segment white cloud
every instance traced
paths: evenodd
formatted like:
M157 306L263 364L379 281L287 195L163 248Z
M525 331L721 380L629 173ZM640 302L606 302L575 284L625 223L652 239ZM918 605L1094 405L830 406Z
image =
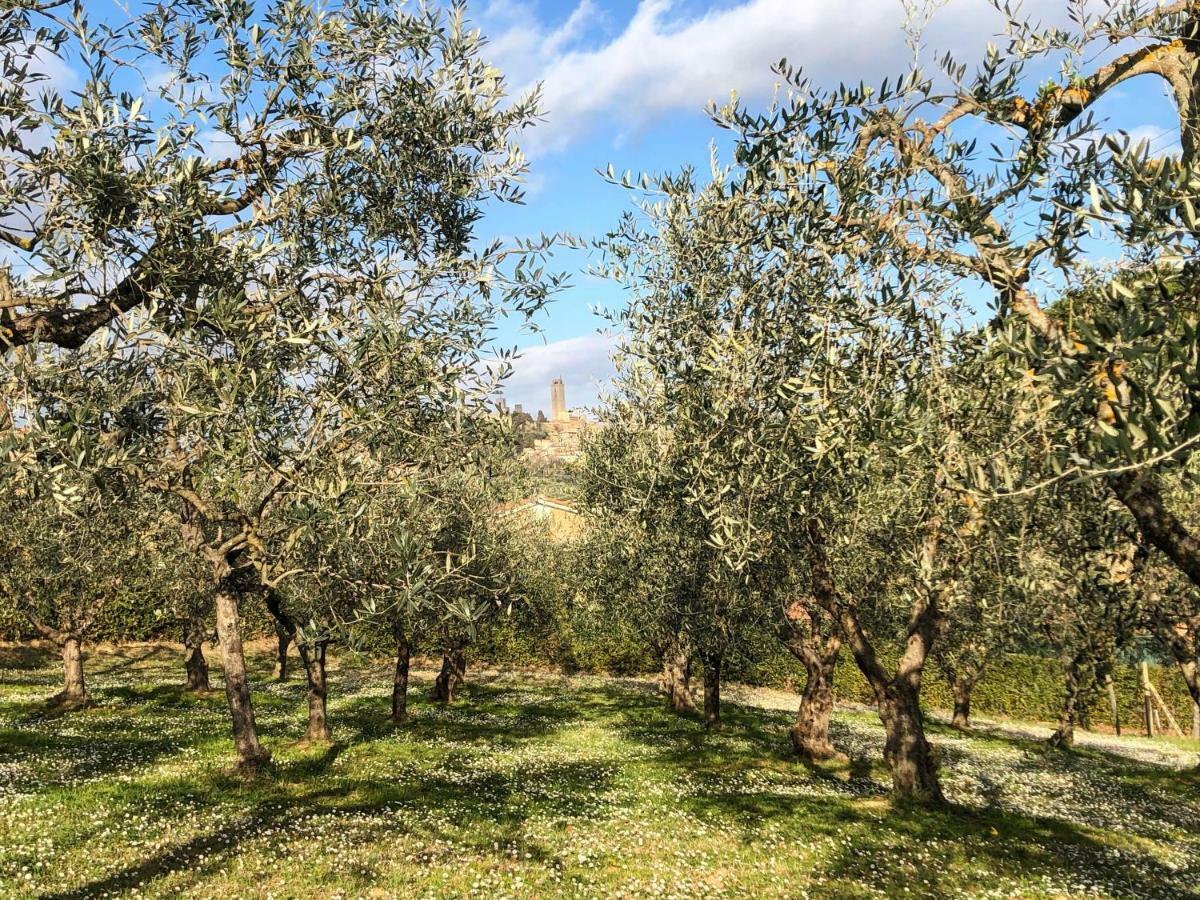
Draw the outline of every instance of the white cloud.
M547 121L526 136L526 149L533 153L561 150L606 124L621 133L638 128L672 110L701 110L710 99L723 102L734 89L747 98L767 98L778 81L770 66L784 57L823 84L860 80L875 81L904 73L910 55L901 26L904 15L900 0L751 0L684 19L675 0L641 0L624 29L599 46L580 46L588 27L602 20L593 0L580 1L564 21L548 24L539 21L529 5L515 0L495 0L485 10L481 20L492 39L491 56L517 86L542 80ZM926 32L930 48L977 54L1003 23L987 0L955 0L937 14ZM1031 14L1056 7L1054 0L1029 0L1024 10Z
M553 25L545 25L538 20L535 10L527 3L516 0L493 0L484 8L481 18L488 41L487 54L504 72L510 84L516 87L528 87L540 77L546 68L578 42L588 29L601 21L601 16L593 0L580 0L563 22Z
M39 45L22 55L18 54L18 59L29 64L29 73L35 80L30 82L31 95L36 96L42 91L63 93L76 88L80 85L81 77L64 59L50 51L45 45Z
M216 129L206 129L196 134L196 140L206 160L213 161L239 157L241 151L231 135Z
M550 406L550 383L554 378L563 377L568 407L575 408L595 405L599 393L614 375L610 356L616 344L614 337L594 333L549 343L530 346L520 349L518 358L513 362L513 374L504 384L502 393L510 404L522 404L525 411L535 416L539 408L549 414Z
M1178 127L1165 128L1149 125L1142 125L1113 133L1115 137L1128 137L1131 146L1146 142L1149 155L1153 157L1172 155L1177 155L1182 152Z

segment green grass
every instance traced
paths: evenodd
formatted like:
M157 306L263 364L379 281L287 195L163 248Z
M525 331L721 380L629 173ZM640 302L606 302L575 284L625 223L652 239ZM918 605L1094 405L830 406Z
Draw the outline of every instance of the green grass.
M338 744L303 748L304 701L301 683L254 685L260 728L275 756L271 769L250 781L233 776L223 694L195 698L180 692L181 661L169 648L139 647L87 659L96 707L60 715L43 704L58 678L53 659L36 652L0 651L0 896L156 896L714 896L1193 896L1200 879L1200 778L1099 753L1052 754L1033 742L933 729L951 806L936 810L894 808L886 799L886 776L877 762L881 735L871 714L839 715L834 737L853 759L841 768L811 770L788 757L785 713L730 706L721 732L706 734L696 721L671 715L647 691L594 678L551 679L511 676L475 679L448 710L424 702L425 682L415 678L411 723L395 729L386 719L390 686L386 665L345 661L331 673L331 715ZM266 680L270 660L254 655L252 669Z

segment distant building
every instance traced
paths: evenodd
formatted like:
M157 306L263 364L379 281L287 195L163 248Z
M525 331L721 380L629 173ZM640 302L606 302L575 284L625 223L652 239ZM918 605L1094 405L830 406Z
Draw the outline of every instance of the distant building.
M560 377L551 381L551 413L549 419L540 408L535 416L524 412L523 404L515 404L510 408L505 400L498 401L497 410L503 415L508 415L515 429L526 461L536 464L570 462L578 458L581 448L583 435L591 428L600 427L589 419L585 409L569 409L566 404L564 380Z
M564 423L570 421L570 415L565 404L565 390L562 378L556 378L551 383L551 421L557 423Z

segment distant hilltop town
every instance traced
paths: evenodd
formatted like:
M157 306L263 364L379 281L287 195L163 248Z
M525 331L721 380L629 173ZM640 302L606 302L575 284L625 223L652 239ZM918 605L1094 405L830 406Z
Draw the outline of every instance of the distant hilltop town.
M510 411L507 404L502 398L497 405L500 414L511 416L518 433L525 458L534 463L569 462L577 458L580 450L582 435L597 423L589 421L580 411L572 411L567 407L564 382L561 377L553 379L550 385L550 418L539 408L535 417L525 412L521 404L515 404Z

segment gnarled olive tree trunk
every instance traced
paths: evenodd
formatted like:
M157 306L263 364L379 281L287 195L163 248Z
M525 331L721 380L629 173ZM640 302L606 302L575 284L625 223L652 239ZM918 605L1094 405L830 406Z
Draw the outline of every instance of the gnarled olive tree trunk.
M967 652L950 659L944 655L935 654L936 659L952 691L953 707L951 726L962 731L970 730L971 697L975 686L982 676L987 664L987 649L977 644L970 644Z
M899 799L939 802L944 800L937 774L937 766L924 731L919 695L925 652L920 646L924 641L910 637L908 646L895 675L889 677L877 659L874 649L863 637L856 621L846 624L860 632L851 639L851 646L860 669L873 689L881 722L885 730L884 756L892 779L893 795Z
M805 662L807 680L802 694L795 721L789 733L793 748L800 755L811 761L818 761L834 759L840 756L829 735L829 726L834 706L834 674L840 649L840 641L834 638L835 647L825 654L815 654L815 660Z
M92 702L86 688L82 656L83 633L87 628L87 624L80 629L79 622L65 629L50 626L34 616L27 614L29 621L43 637L53 642L58 648L63 666L63 689L51 698L51 702L58 705L73 707L88 705Z
M215 548L206 539L203 526L204 508L181 493L181 535L186 545L202 556L209 566L214 590L214 604L217 639L221 650L225 689L235 747L236 769L245 772L253 772L270 760L270 752L259 742L246 666L239 616L240 589L235 566L240 549L222 544ZM190 494L191 488L190 478L185 473L184 484Z
M297 646L306 673L308 708L308 724L304 740L310 742L329 742L332 737L328 721L327 706L327 681L326 656L328 641L322 640L311 643L298 639Z
M186 675L185 690L197 692L206 692L211 689L208 665L203 652L203 644L207 636L207 630L203 619L195 618L184 622L182 640L185 650L184 662Z
M1057 727L1049 739L1049 743L1054 746L1069 748L1074 746L1079 703L1082 692L1082 681L1081 662L1079 656L1064 657L1065 692Z
M286 645L284 635L288 637L287 643L295 643L305 672L307 691L308 721L304 740L310 742L326 742L332 739L327 710L327 700L328 692L326 662L328 640L320 639L315 640L305 634L284 608L282 599L276 591L268 588L264 594L265 603L274 620L279 641L279 661L282 672L286 677Z
M270 760L270 754L259 742L246 667L239 620L238 595L229 584L229 578L227 574L219 581L215 596L216 623L218 639L221 648L227 701L229 705L238 770L253 771Z
M785 612L784 623L778 635L788 649L805 667L806 679L795 721L789 733L793 748L799 756L811 762L834 759L841 756L829 738L829 726L834 706L834 675L842 644L841 639L828 616L814 604L793 603Z
M86 689L81 649L82 641L77 635L68 634L63 637L60 647L64 673L64 688L55 698L57 702L67 705L84 705L90 703L91 699Z
M696 711L696 704L690 687L691 669L691 650L686 638L679 634L673 634L662 648L661 687L665 694L670 708L677 713L689 713Z
M430 697L433 701L447 704L452 703L456 692L465 679L466 667L466 655L465 648L453 646L444 653L442 666L432 688Z
M842 637L849 645L859 668L874 692L881 722L885 730L884 757L891 775L893 796L900 800L940 803L945 801L938 778L936 762L924 732L919 695L924 666L932 648L939 620L939 596L936 590L918 591L911 612L905 649L893 675L884 668L857 614L856 606L840 594L826 560L823 535L819 522L809 524L809 559L815 599L838 624Z
M398 630L395 634L397 649L392 695L391 712L391 720L398 724L407 721L408 715L407 710L409 675L412 647L409 638Z
M1075 740L1075 729L1078 724L1088 728L1087 715L1087 704L1091 695L1111 668L1111 659L1097 657L1096 650L1092 649L1064 653L1061 658L1063 664L1065 688L1063 704L1056 729L1049 739L1050 745L1066 748L1073 747Z
M923 719L919 701L919 685L914 685L910 679L897 678L888 685L879 701L879 714L886 733L884 754L893 782L893 792L903 799L927 799L939 802L943 800L935 762L923 728Z
M953 697L953 709L951 726L961 730L970 730L970 717L971 695L975 682L973 678L961 673L951 679L951 685Z

